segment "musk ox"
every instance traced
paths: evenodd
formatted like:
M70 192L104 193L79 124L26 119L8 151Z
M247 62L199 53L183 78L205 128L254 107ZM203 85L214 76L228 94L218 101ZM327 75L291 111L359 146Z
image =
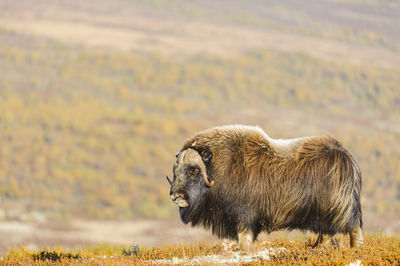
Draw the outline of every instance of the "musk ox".
M285 140L273 140L259 127L236 125L232 126L216 127L198 133L186 141L177 155L177 160L173 168L173 181L167 177L170 187L170 198L178 205L181 219L185 224L189 223L193 226L201 225L209 229L218 237L238 240L240 249L246 250L262 231L270 232L282 229L293 229L308 230L318 234L316 246L328 240L332 240L332 236L338 233L349 234L351 247L358 247L363 244L362 225L362 215L360 203L361 185L361 173L356 161L338 140L326 135Z

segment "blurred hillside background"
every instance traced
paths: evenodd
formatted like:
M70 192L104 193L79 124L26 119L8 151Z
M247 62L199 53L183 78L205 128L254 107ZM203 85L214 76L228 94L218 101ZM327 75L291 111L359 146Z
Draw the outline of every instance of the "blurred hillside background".
M359 162L363 173L363 206L365 230L369 232L400 233L400 2L392 0L315 0L303 1L171 0L85 0L0 0L0 236L0 252L19 244L38 246L42 245L87 243L91 241L132 242L153 237L149 244L166 242L171 239L161 237L169 232L183 238L190 229L180 234L172 228L187 228L178 221L178 208L171 203L165 175L170 175L176 152L185 140L199 130L218 125L237 123L261 126L272 138L288 138L327 133L341 140ZM94 229L98 227L99 237L93 239ZM204 239L200 231L193 240ZM117 229L126 237L118 240Z

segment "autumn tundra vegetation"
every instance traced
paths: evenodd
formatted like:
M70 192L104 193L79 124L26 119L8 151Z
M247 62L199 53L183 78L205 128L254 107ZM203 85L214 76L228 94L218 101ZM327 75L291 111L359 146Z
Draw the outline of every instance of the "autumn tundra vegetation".
M173 264L186 265L190 264L210 265L227 264L266 265L285 265L289 264L304 265L360 265L361 263L371 265L398 265L400 261L399 255L400 251L399 238L393 237L384 237L376 235L367 235L365 239L365 247L357 249L351 249L347 247L337 248L326 247L312 248L312 239L308 239L308 243L304 243L304 238L291 240L285 239L276 239L260 244L259 249L267 249L271 251L266 257L256 256L241 260L243 256L239 255L228 257L221 242L214 246L204 242L192 244L172 245L150 248L141 248L137 246L120 246L102 245L82 248L78 250L67 250L60 247L35 251L27 249L11 249L7 254L0 258L1 263L15 265L47 265L51 264L58 265L63 265L67 264L76 265L138 265L147 264L151 265L158 264L162 265ZM339 237L337 241L343 241L343 237Z

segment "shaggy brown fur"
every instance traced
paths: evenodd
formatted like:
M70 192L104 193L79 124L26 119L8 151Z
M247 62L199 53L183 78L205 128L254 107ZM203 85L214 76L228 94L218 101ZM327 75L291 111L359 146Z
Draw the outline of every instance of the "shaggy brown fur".
M205 162L208 178L215 181L214 186L202 190L202 198L186 208L180 208L182 220L186 223L190 222L193 226L202 225L211 229L213 233L220 237L238 239L241 234L245 234L244 238L251 236L253 241L261 231L270 232L281 229L292 229L309 230L321 235L316 244L322 241L322 235L332 236L337 233L349 233L351 241L353 247L363 244L362 231L362 218L360 202L361 184L361 173L355 160L340 142L328 136L321 136L298 139L287 143L270 139L259 127L237 126L226 126L214 128L198 133L184 143L181 152L189 148L193 149L202 155L207 154L211 159Z

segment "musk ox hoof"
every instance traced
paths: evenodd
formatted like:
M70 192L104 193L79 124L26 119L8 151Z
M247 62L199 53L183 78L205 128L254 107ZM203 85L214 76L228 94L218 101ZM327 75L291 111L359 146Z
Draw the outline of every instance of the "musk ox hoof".
M359 225L358 227L355 228L349 233L350 237L350 246L353 248L358 248L364 245L364 240L362 232L362 230Z
M238 250L238 246L236 241L231 240L227 239L224 239L222 242L222 247L224 251L236 251Z
M220 254L226 258L235 258L233 257L237 256L237 252L232 250L223 250Z
M255 243L251 244L250 246L243 250L239 250L239 254L243 256L246 255L253 255L257 253L260 249L260 247Z
M238 249L238 245L237 241L230 240L228 239L224 239L221 244L222 246L221 255L228 258L232 258L236 255L239 248Z
M239 244L239 250L242 255L246 255L254 253L257 251L258 246L256 242L253 242L254 235L253 234L251 231L243 231L238 233Z
M235 241L227 239L224 239L221 244L222 244L222 249L221 254L225 256L226 257L233 257L239 255L249 255L257 252L259 248L259 243L257 242L252 242L245 244L242 242Z

